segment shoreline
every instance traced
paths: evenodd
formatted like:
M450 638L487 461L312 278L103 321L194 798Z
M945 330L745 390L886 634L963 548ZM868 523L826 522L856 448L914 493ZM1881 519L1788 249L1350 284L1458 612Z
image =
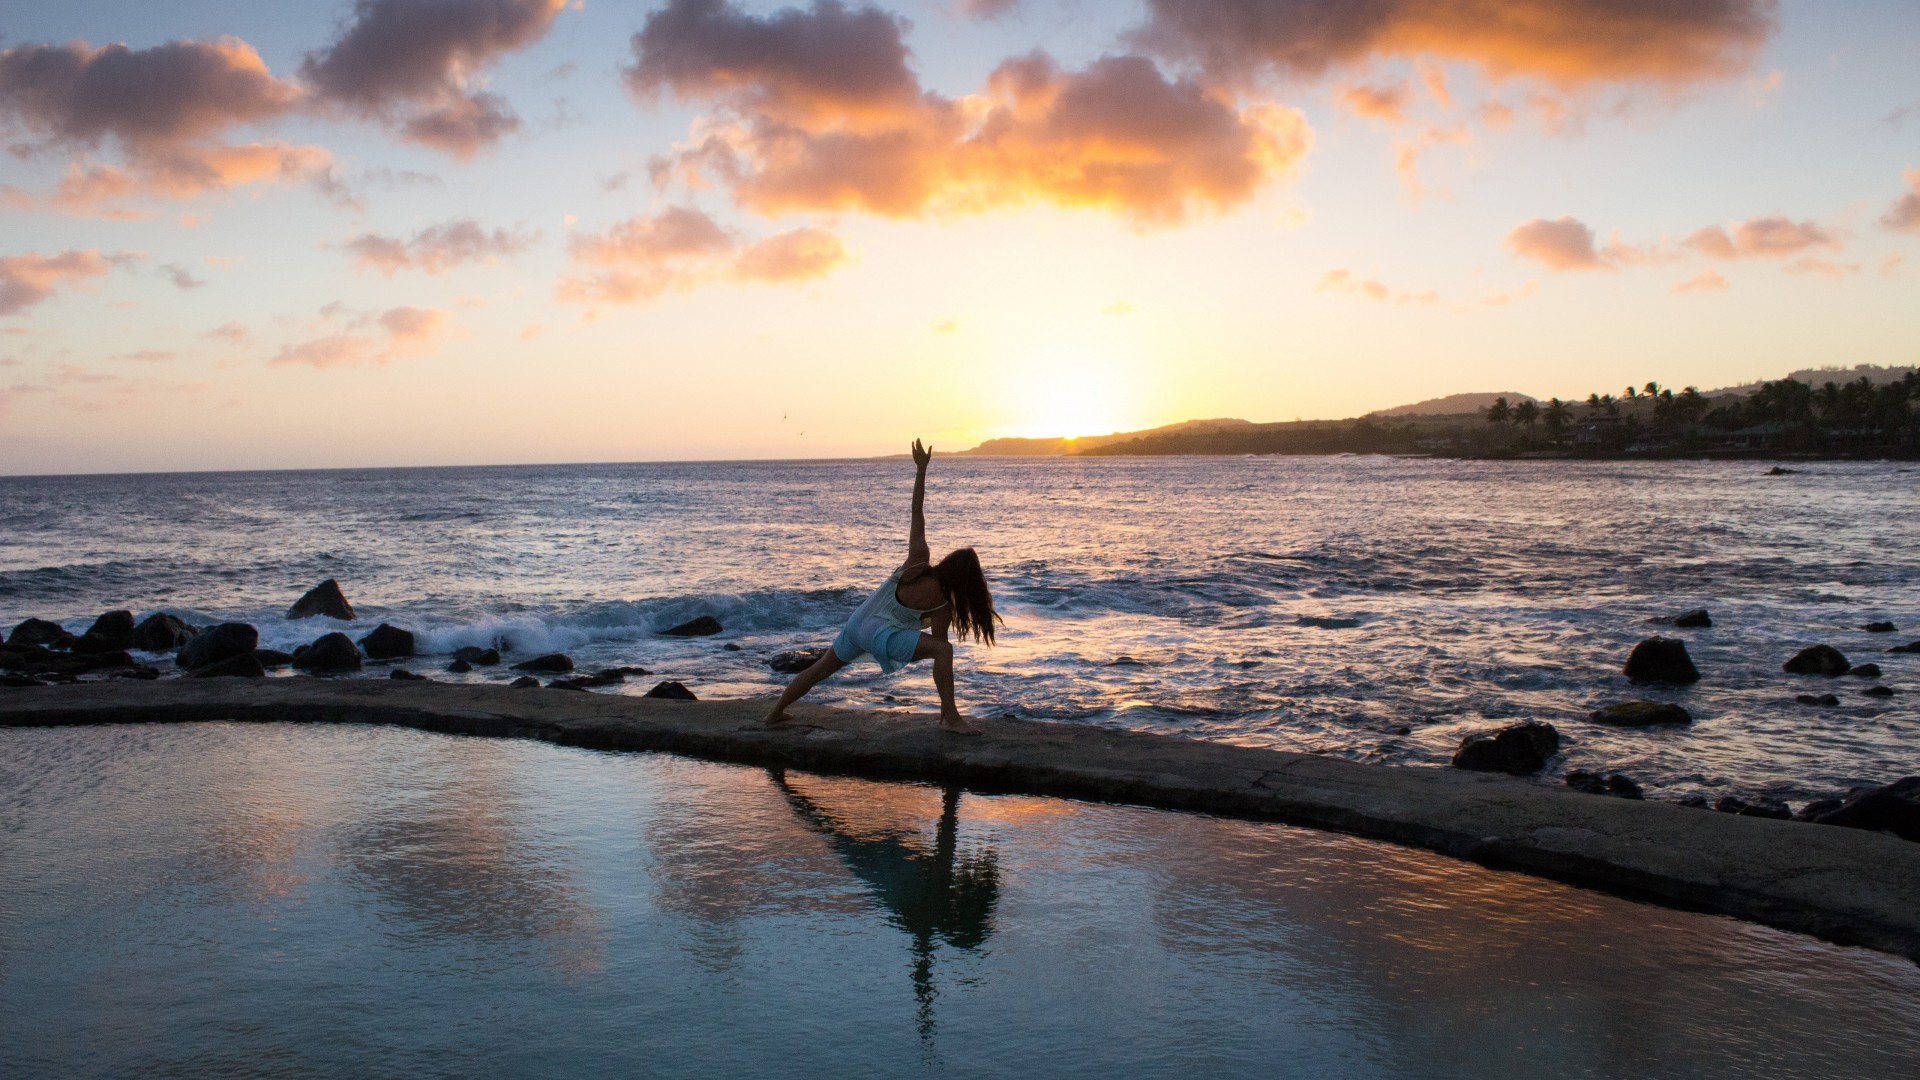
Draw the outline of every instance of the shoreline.
M800 703L780 730L760 726L765 700L680 701L483 686L295 677L270 680L221 679L86 683L0 690L0 727L205 721L390 724L450 734L526 738L595 750L665 752L704 759L884 779L952 782L983 792L1085 799L1293 824L1397 843L1677 908L1715 913L1920 960L1920 844L1863 830L1727 814L1550 788L1498 774L1364 764L1335 758L1210 743L1170 736L1020 720L978 719L987 734L967 740L939 734L929 715L854 711Z

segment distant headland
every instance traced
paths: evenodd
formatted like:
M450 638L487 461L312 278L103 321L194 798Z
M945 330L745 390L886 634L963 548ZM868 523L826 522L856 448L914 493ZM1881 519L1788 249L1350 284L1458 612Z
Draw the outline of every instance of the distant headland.
M1689 386L1677 392L1656 382L1625 387L1620 394L1592 392L1583 400L1540 399L1518 392L1459 393L1345 419L1258 423L1232 418L1193 420L1146 430L1073 438L1000 438L960 453L973 456L1128 456L1377 453L1486 458L1554 458L1799 456L1813 458L1920 457L1920 371L1913 367L1860 366L1798 370L1785 378L1708 391Z

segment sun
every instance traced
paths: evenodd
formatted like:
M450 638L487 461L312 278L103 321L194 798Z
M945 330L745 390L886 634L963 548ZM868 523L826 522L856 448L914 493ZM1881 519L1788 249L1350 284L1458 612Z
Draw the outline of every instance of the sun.
M1054 347L1036 353L1015 374L1011 387L1015 395L1010 412L1014 414L1016 434L1026 437L1069 439L1124 430L1131 379L1115 363L1084 348Z

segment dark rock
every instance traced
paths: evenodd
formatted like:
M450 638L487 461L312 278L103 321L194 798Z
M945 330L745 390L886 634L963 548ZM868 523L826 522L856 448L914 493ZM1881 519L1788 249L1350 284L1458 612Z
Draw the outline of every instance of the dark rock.
M1850 674L1864 678L1878 678L1882 676L1882 671L1878 664L1870 662L1852 666Z
M135 621L132 611L118 610L101 614L83 636L107 643L105 648L92 651L109 651L113 649L126 649L132 647Z
M166 613L155 613L135 627L130 636L130 647L149 652L173 651L185 645L196 633L195 629L177 617Z
M0 669L35 675L65 677L91 672L133 666L133 659L124 651L76 654L53 651L40 646L14 646L10 644L0 651Z
M583 692L587 690L584 679L555 679L546 684L548 689L569 690Z
M254 657L265 667L270 669L292 665L293 658L291 654L271 649L256 649L253 653Z
M329 578L310 590L290 607L286 618L295 620L318 616L324 616L351 622L355 617L354 611L335 579Z
M768 665L774 672L790 674L795 674L804 671L818 661L826 652L826 648L806 648L784 651L775 655L768 661Z
M1797 470L1787 469L1779 466L1775 466L1764 475L1773 476L1797 475Z
M575 667L572 659L564 654L555 653L541 656L513 665L511 670L535 672L548 672L559 673L572 671Z
M180 667L189 670L242 654L250 654L258 648L258 632L251 624L231 622L219 624L198 633L183 646L176 655L176 664Z
M529 688L537 688L541 686L540 680L532 676L522 676L512 681L509 685L512 688L520 689Z
M1832 694L1817 695L1807 694L1796 695L1796 702L1805 705L1814 706L1837 707L1840 703L1839 697Z
M1641 641L1632 651L1623 669L1623 675L1637 683L1654 682L1676 684L1688 684L1699 681L1700 675L1689 655L1684 642L1677 639L1655 637Z
M0 687L14 687L19 688L41 686L48 685L43 681L31 676L10 672L0 674Z
M1845 798L1825 798L1810 802L1795 813L1794 819L1800 821L1811 821L1826 813L1839 808L1844 802ZM1868 789L1857 789L1855 793L1859 791Z
M1901 779L1884 786L1855 792L1838 807L1809 818L1815 823L1893 833L1908 841L1920 841L1920 775Z
M1691 714L1684 708L1674 704L1645 701L1630 701L1606 706L1591 713L1589 718L1594 722L1623 727L1643 727L1674 724L1683 725L1692 723Z
M625 675L622 669L606 669L599 672L570 679L555 680L548 683L548 688L573 689L586 689L614 685L624 682Z
M693 701L697 699L696 695L681 683L677 681L662 681L647 692L643 697Z
M675 636L708 636L722 632L724 626L712 615L702 615L664 631L665 634Z
M1558 749L1559 738L1557 730L1550 724L1539 721L1526 721L1492 732L1483 732L1470 735L1463 740L1452 760L1453 767L1476 771L1504 772L1513 775L1527 775L1538 771Z
M1673 625L1679 628L1710 628L1713 624L1708 611L1704 609L1695 609L1676 616L1673 621Z
M266 668L253 652L246 652L224 658L189 670L188 676L194 678L233 677L264 678L268 675Z
M89 633L73 640L67 648L76 653L106 653L123 651L130 647L130 637L111 637Z
M475 666L492 666L501 663L501 657L498 649L467 646L455 650L453 655L457 661L462 661Z
M1695 794L1684 797L1678 801L1678 805L1685 808L1712 809L1711 805L1704 795Z
M653 672L643 667L635 666L624 666L604 669L598 674L602 677L616 675L624 677L651 675Z
M1894 654L1905 653L1920 653L1920 641L1915 641L1904 645L1891 647L1887 651Z
M389 679L399 681L429 681L427 676L419 674L400 668L395 668L390 671Z
M450 673L458 673L462 674L471 672L474 666L464 658L456 658L450 663L446 669Z
M121 679L144 681L157 680L160 676L160 671L156 668L149 665L140 664L136 662L128 667L109 672L110 677Z
M1713 804L1713 809L1725 813L1747 816L1787 820L1792 818L1792 812L1785 803L1775 799L1759 798L1750 801L1734 796L1723 796Z
M743 647L736 643L730 642L723 645L722 648L726 651L742 651Z
M1605 779L1602 775L1587 771L1576 771L1565 774L1565 783L1576 790L1589 794L1604 795L1608 791Z
M37 618L28 618L14 627L7 640L8 645L23 646L44 646L58 648L68 648L76 636L57 623Z
M1107 662L1106 666L1146 666L1145 662L1128 655L1121 655Z
M1803 649L1781 666L1783 671L1794 674L1834 677L1846 674L1851 665L1844 655L1831 646L1820 644Z
M1400 736L1410 736L1412 733L1412 727L1403 725L1393 729L1393 734Z
M1878 698L1886 698L1895 696L1896 692L1893 688L1883 685L1876 685L1863 691L1864 696Z
M1310 616L1298 616L1295 621L1298 626L1322 629L1348 629L1357 628L1362 625L1361 620L1350 618Z
M1862 625L1860 629L1869 633L1890 633L1895 632L1899 629L1894 623L1886 621L1877 621Z
M322 636L308 646L296 651L293 662L294 667L316 674L327 674L360 670L363 665L361 653L353 641L344 633L334 632Z
M1628 777L1622 774L1610 774L1607 778L1607 793L1616 797L1634 800L1644 800L1644 793L1640 786Z
M415 654L415 637L413 633L383 622L358 641L368 658L377 660L410 657Z

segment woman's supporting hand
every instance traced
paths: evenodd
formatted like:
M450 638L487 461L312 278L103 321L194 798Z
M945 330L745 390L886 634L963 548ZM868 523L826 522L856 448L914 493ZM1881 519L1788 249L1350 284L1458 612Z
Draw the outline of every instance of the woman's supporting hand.
M921 440L915 439L912 448L912 453L917 469L922 472L926 470L930 462L932 454L932 448L923 446Z

